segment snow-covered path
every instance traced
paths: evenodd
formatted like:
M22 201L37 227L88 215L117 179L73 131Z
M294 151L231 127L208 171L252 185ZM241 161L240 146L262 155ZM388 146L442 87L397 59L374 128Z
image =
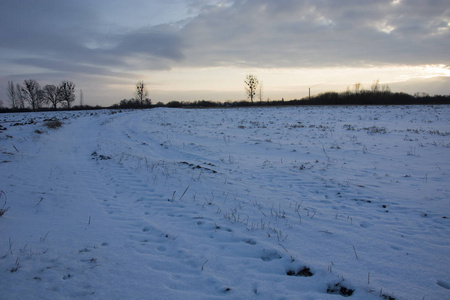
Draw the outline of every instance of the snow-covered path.
M67 117L64 126L56 131L45 129L39 120L30 125L10 127L15 117L29 118L33 115L7 115L1 123L9 129L1 133L1 189L5 192L10 208L0 220L0 289L6 299L41 298L96 298L101 299L146 298L181 299L247 298L331 299L352 293L352 298L442 299L450 296L450 260L449 199L450 143L449 108L442 107L380 108L328 108L197 110L156 109L143 111L78 113L56 113L60 119ZM43 134L33 132L36 128L47 131Z

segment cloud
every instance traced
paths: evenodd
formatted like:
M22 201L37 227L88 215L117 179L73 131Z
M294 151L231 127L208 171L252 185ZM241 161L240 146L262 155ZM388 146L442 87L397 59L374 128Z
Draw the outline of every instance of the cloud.
M94 78L102 84L117 80L129 81L162 70L224 67L243 70L268 69L358 68L391 66L450 65L450 11L447 0L385 0L371 1L349 0L169 0L132 0L125 2L118 0L80 0L76 1L32 0L4 0L0 12L0 51L4 54L0 58L0 75L3 81L20 77L47 80L69 75L71 80L89 83L84 77Z
M173 31L170 25L165 25L131 28L119 21L114 24L102 20L103 10L112 10L107 0L100 5L100 1L93 2L89 1L25 1L7 1L0 12L0 25L3 29L0 34L0 47L5 51L14 52L14 62L21 64L30 63L34 65L40 60L41 64L45 60L52 71L58 70L58 64L62 72L67 70L68 65L74 66L73 72L78 72L81 68L76 64L96 66L88 68L89 72L98 70L100 75L104 73L104 68L119 68L133 70L134 68L163 69L169 68L168 62L183 59L181 39Z
M87 74L92 74L105 76L118 77L123 77L129 75L128 73L115 72L108 68L100 66L91 65L75 63L70 61L64 61L41 58L21 58L14 61L18 64L24 65L31 66L52 72L57 72L71 74L73 76Z
M403 64L450 63L447 52L450 35L445 29L450 19L450 12L445 1L434 1L433 6L423 1L402 1L396 4L386 0L378 1L297 1L243 0L209 9L190 21L182 30L182 36L191 44L186 50L187 62L192 64L215 65L235 65L269 67L294 67L353 66L376 64Z
M116 23L111 23L111 17L105 18L106 14L120 15L108 1L38 1L7 1L0 13L0 25L4 29L0 35L0 47L30 56L60 60L62 69L67 68L67 63L97 65L101 75L103 68L113 66L125 69L168 69L174 66L205 66L272 67L308 67L357 66L381 64L450 64L448 53L450 37L450 10L445 0L434 0L432 4L427 1L412 0L394 1L390 0L370 1L345 0L341 1L324 0L320 1L304 0L258 0L222 1L192 0L183 5L178 1L169 1L170 7L185 11L186 19L164 24L142 26L142 20L137 28L121 21L119 16ZM145 2L139 1L135 11L145 10ZM157 2L150 2L147 9L158 10ZM128 13L132 13L134 4L130 1ZM23 64L26 60L17 60Z
M171 25L164 25L148 28L150 29L139 29L117 37L118 45L106 51L116 56L131 56L137 54L145 55L151 59L152 57L168 59L168 60L179 61L184 58L182 51L183 41Z

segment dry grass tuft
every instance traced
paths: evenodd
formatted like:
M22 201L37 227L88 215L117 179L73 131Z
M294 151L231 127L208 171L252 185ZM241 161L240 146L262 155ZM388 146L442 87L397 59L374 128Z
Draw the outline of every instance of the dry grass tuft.
M61 127L62 127L63 123L59 120L56 118L51 118L53 119L49 119L45 120L44 126L45 126L50 129L57 129Z

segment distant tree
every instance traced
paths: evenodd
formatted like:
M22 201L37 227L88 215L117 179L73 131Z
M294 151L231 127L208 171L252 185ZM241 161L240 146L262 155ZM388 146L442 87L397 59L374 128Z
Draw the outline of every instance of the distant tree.
M32 79L29 79L24 81L24 87L22 88L22 92L25 100L29 103L33 111L35 111L40 108L40 107L44 100L42 91L40 88L39 84L36 80Z
M70 109L70 103L74 101L75 101L75 84L71 81L62 81L59 86L58 89L58 96L59 100L65 104L68 109Z
M380 87L379 80L376 80L371 86L371 90L373 93L377 93L380 92Z
M416 92L415 94L414 92L414 97L417 98L421 98L427 97L431 96L427 93L423 92Z
M18 82L16 85L16 104L17 108L24 109L25 107L25 96L23 92L23 88Z
M346 87L345 95L349 96L350 95L352 94L351 90L349 86ZM310 95L308 100L312 99L311 98Z
M133 98L131 99L125 99L121 100L117 106L120 108L129 109L135 109L143 107L139 99Z
M390 93L391 91L391 90L388 84L382 84L381 87L381 92L386 93Z
M391 91L390 87L386 84L380 84L378 79L371 85L371 91L376 94L379 93L390 93Z
M13 109L17 108L18 104L18 96L16 91L16 87L13 82L14 81L8 81L7 91L7 95L9 100L11 104L12 109Z
M183 105L183 103L179 101L173 100L175 101L171 101L165 105L168 107L177 108L184 106Z
M255 96L258 84L259 83L257 77L253 75L247 75L246 78L246 80L244 81L246 85L245 87L245 91L248 98L250 98L252 104L253 102L253 97Z
M60 101L61 100L59 96L59 88L54 85L45 85L43 89L45 102L46 102L52 105L53 109L55 110L57 109L57 105Z
M136 85L136 95L142 106L144 105L144 100L150 99L146 98L148 96L148 92L145 85L144 81L139 81Z
M144 101L144 107L151 107L151 99L150 98L146 98Z
M358 82L359 83L355 83L354 86L354 93L356 94L360 94L358 93L362 92L362 84Z

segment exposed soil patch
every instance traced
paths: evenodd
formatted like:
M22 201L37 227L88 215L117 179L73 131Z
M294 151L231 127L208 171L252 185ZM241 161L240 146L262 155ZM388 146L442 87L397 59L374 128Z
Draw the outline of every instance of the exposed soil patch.
M304 267L298 270L293 270L291 269L285 272L289 276L310 277L314 275L308 267Z
M328 285L327 292L327 293L332 294L338 294L342 296L347 297L352 296L354 292L354 289L348 288L342 285L342 283L338 283L333 285Z
M196 165L191 163L185 162L187 161L183 161L179 163L182 164L183 164L188 166L192 168L193 169L199 169L212 172L212 173L216 173L218 172L214 170L209 168L198 165ZM215 165L213 165L208 163L208 165L213 166Z

